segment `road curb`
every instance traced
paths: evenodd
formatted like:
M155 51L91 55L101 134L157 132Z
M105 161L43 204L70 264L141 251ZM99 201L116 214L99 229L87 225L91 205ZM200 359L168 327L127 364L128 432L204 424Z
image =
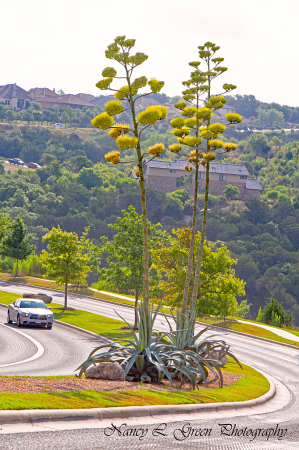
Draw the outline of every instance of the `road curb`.
M230 333L239 335L266 342L294 349L298 350L299 348L298 346L277 341L241 332L211 325L210 327L220 332L224 333ZM134 310L134 306L98 298L94 297L87 296L79 294L75 294L71 293L71 295L81 298L90 299L106 303L110 305L114 303L116 305L126 307ZM4 280L0 280L0 282L6 282L19 286L31 287L37 289L38 286L31 285ZM45 288L41 287L41 289L53 292L63 292L61 291L49 288ZM196 321L197 324L205 326L209 326L205 322ZM165 316L172 318L172 316L166 313Z
M177 420L180 420L179 416L189 414L192 421L192 415L202 412L209 413L207 412L236 411L240 411L240 409L250 408L263 405L275 397L276 393L276 388L274 383L263 373L270 383L270 387L269 391L258 398L245 401L202 404L166 405L140 406L105 408L79 409L47 410L22 410L0 411L0 425L18 423L33 423L52 421L65 421L65 422L78 420L119 420L144 417L155 417L171 415L177 416Z

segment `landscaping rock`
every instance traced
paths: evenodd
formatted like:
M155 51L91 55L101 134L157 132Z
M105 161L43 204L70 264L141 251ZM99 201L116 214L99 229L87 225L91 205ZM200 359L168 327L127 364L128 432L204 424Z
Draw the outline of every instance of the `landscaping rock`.
M42 293L34 294L28 293L24 293L23 296L23 298L39 299L44 301L46 304L50 304L52 301L52 297Z
M85 377L88 378L103 379L117 381L117 380L121 381L125 381L125 372L119 364L108 362L104 362L92 367L85 372Z
M220 356L218 352L215 352L210 355L210 358L217 362L217 363L219 367L223 367L228 363L228 359L227 356L223 356L220 360L219 357Z

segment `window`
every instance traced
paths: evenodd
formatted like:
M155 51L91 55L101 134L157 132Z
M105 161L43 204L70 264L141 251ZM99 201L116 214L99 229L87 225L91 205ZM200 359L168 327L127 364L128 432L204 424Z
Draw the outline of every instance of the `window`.
M199 177L198 178L202 180L206 179L205 178L205 173L204 172L200 172L199 175Z
M10 105L10 100L5 100L5 104L8 105Z
M240 176L240 179L247 179L247 176Z
M253 193L252 196L254 198L259 198L259 194L257 193Z
M219 177L219 181L226 181L226 175L224 174L220 174Z
M170 173L176 173L176 170L170 170Z

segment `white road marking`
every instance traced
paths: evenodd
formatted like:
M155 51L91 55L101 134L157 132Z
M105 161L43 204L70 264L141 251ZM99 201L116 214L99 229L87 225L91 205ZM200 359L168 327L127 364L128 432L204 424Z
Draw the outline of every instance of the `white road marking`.
M29 340L37 347L37 351L34 355L27 359L22 361L7 364L1 365L0 364L0 368L5 367L16 365L32 361L37 359L42 356L44 352L44 348L40 343L30 336L20 331L10 327L8 327L4 324L0 324L1 325L12 330L21 335Z

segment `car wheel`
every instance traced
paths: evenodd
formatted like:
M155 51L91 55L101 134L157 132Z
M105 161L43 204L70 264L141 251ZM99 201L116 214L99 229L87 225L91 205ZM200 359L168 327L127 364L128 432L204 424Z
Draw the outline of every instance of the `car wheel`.
M18 314L17 319L17 326L19 327L23 326L22 325L20 321L20 317Z
M10 315L8 311L7 316L7 323L10 324L12 323L12 320L10 319Z
M51 330L49 329L52 329L52 325L48 325L47 328L47 329Z

